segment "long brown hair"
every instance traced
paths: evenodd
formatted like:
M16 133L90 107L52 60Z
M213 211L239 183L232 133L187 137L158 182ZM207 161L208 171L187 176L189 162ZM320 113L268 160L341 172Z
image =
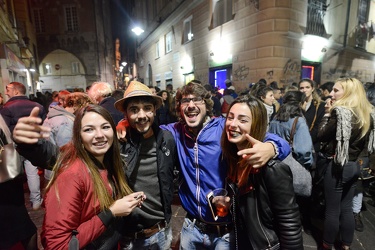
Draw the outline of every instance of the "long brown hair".
M226 125L223 131L221 141L223 156L228 162L229 168L228 177L234 182L238 182L239 187L246 185L252 166L248 164L246 159L243 159L237 155L238 150L236 144L229 142L226 132ZM230 117L230 111L234 104L243 103L249 107L251 114L251 122L250 135L257 140L262 141L265 137L267 129L267 113L265 108L262 102L257 98L251 95L243 95L234 100L234 101L230 106L228 114L226 120ZM242 175L239 177L237 176L238 168L245 168ZM253 147L249 142L248 147Z
M54 170L54 174L46 189L47 192L53 185L58 176L70 166L75 160L80 159L88 169L93 181L95 196L99 202L101 211L109 208L115 200L132 193L132 189L128 186L123 168L123 164L120 155L119 143L116 134L116 127L112 118L108 111L99 105L91 104L83 108L82 108L77 111L73 127L73 135L72 140L61 148L61 152L53 169ZM109 122L114 132L113 142L111 146L104 156L103 165L90 153L84 148L81 137L82 119L85 114L90 112L94 112L102 116L105 120ZM109 194L99 172L100 167L108 170L108 179L111 184L113 191L113 196ZM56 190L58 196L57 185Z

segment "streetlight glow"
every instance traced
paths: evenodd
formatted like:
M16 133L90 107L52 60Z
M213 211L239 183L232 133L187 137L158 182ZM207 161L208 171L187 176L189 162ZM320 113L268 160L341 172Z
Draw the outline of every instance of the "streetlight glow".
M133 32L138 36L144 32L144 30L143 29L139 27L136 27L132 29L132 33Z
M128 64L125 62L123 62L120 64L124 67Z

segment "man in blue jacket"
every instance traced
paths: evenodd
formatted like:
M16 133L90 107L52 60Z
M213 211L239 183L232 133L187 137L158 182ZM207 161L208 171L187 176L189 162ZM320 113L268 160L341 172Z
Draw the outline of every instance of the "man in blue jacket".
M177 110L182 120L181 122L161 126L161 128L170 131L175 138L180 166L181 179L179 185L179 194L183 208L188 212L181 231L180 249L232 249L231 243L233 235L230 216L215 220L209 207L207 195L210 191L219 188L225 188L225 180L227 173L227 166L222 157L221 144L221 137L225 122L224 118L214 118L212 112L213 103L208 92L202 85L190 82L181 89L176 95ZM275 135L269 133L265 139L272 143L264 143L251 139L253 147L239 152L245 157L249 157L249 163L256 167L262 166L270 159L276 156L280 159L284 159L290 152L288 143Z

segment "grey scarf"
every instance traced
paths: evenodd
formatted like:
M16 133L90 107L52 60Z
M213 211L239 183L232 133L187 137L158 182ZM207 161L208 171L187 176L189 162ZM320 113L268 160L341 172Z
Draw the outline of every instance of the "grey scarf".
M351 134L352 124L352 112L348 109L341 107L336 107L335 110L336 110L337 118L337 124L336 139L337 143L335 156L334 158L334 162L339 165L343 166L348 162L349 158L349 142Z
M374 152L375 150L375 110L373 109L371 113L371 119L373 123L373 127L370 132L368 146L368 153L370 154Z

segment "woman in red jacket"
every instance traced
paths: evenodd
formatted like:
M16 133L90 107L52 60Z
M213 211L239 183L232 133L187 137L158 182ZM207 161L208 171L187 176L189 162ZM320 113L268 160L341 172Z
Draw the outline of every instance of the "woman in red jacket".
M115 125L108 111L98 105L90 105L77 112L73 128L73 138L69 143L62 147L59 157L54 167L54 175L46 188L45 203L45 215L41 237L42 243L45 249L67 249L74 234L79 242L79 248L94 249L117 249L118 233L121 222L121 216L127 216L135 208L141 205L142 201L146 198L143 192L133 193L126 182L119 151L119 144L116 135Z

